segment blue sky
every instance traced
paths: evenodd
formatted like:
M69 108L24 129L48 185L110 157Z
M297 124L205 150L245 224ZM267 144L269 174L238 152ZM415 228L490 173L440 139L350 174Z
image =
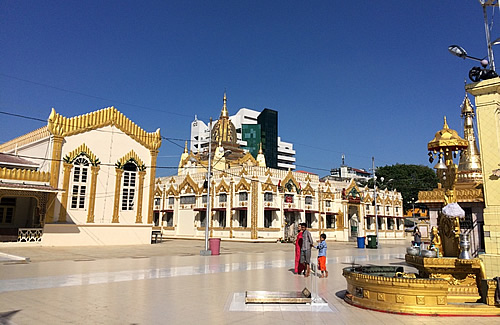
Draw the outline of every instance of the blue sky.
M473 56L487 56L482 11L477 0L411 1L49 1L6 1L0 3L0 110L45 119L52 107L65 116L79 115L105 107L114 106L146 130L153 131L159 127L163 136L178 139L189 139L190 123L196 113L200 119L217 118L221 108L223 92L227 90L229 113L234 114L241 106L257 110L269 108L279 111L279 133L283 140L294 142L298 168L326 175L329 169L340 165L342 152L346 155L346 164L360 168L370 168L373 155L377 166L397 163L428 164L426 146L443 124L443 115L447 116L450 127L462 132L460 105L464 96L464 81L475 62L454 57L447 52L450 44L460 44ZM41 122L0 115L0 141L3 142L42 126ZM176 144L163 140L158 165L164 167L176 167L185 142L174 140ZM173 174L174 169L159 169L158 176ZM500 36L494 24L491 38ZM496 7L495 18L500 12Z

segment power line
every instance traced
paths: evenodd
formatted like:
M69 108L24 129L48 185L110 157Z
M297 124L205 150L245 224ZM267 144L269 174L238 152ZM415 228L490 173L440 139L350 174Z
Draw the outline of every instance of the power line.
M17 77L1 73L0 72L0 76L36 85L54 89L56 90L65 92L96 99L108 101L120 104L149 110L159 112L180 116L185 117L193 117L189 115L152 108L147 106L134 104L107 98L88 94L81 92L67 89L46 84L38 82Z

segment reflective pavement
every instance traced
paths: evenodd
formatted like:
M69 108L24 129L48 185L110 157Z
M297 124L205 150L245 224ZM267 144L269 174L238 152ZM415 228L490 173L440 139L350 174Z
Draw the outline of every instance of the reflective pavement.
M222 242L222 254L218 256L199 257L199 249L203 247L203 241L171 240L161 244L140 246L59 248L33 247L0 247L0 288L0 324L8 318L14 324L210 324L418 324L464 324L472 321L476 324L492 324L498 322L498 318L474 317L424 317L396 315L359 309L346 304L341 298L346 285L341 273L342 268L352 264L381 264L404 265L404 253L407 242L382 242L383 247L377 250L357 249L354 243L342 243L328 242L328 268L330 276L326 279L317 279L319 296L328 302L327 308L312 308L308 306L279 306L275 305L248 307L241 303L245 291L296 291L312 287L312 277L306 278L292 274L294 247L290 244L267 243L257 244L248 243ZM6 254L30 258L32 262L26 262L22 259L6 258Z

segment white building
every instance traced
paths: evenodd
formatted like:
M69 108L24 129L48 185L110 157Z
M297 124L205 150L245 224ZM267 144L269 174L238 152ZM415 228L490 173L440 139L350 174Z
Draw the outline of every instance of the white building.
M0 219L0 241L16 241L26 242L35 241L47 246L150 244L153 222L153 198L157 155L161 142L160 130L153 132L146 132L113 107L109 107L83 115L69 118L56 113L53 109L45 126L0 145L0 207L8 217Z
M255 125L259 124L258 119L261 112L246 108L241 108L237 113L229 117L229 119L233 124L236 130L237 144L243 147L248 145L247 140L242 133L243 125ZM208 150L210 132L209 127L206 123L200 120L199 121L196 115L194 120L191 124L190 151L195 154L203 152ZM295 164L296 160L295 156L296 152L293 148L293 143L282 141L278 135L277 140L276 157L273 158L277 161L277 165L278 169L293 170L297 167ZM266 151L266 146L263 142L264 152ZM273 161L266 155L269 162ZM213 121L214 126L217 121ZM277 134L277 129L275 133Z

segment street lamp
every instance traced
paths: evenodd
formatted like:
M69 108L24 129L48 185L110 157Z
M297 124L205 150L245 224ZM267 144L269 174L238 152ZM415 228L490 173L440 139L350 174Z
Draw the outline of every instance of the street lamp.
M488 60L484 59L480 59L475 57L469 56L463 47L456 45L452 45L448 47L449 52L454 55L461 58L466 59L466 58L481 62L482 68L478 67L473 67L469 72L469 77L473 82L477 82L481 80L485 80L493 78L498 77L495 71L494 55L493 54L492 45L500 44L500 37L493 41L490 40L490 31L488 22L488 18L486 8L488 6L498 6L498 0L479 0L483 10L484 24L486 37ZM491 69L486 69L489 63Z
M416 225L415 216L414 206L415 204L415 198L412 197L411 201L407 201L408 204L412 203L412 217L413 227L414 229Z
M376 244L377 248L379 244L379 228L377 212L377 192L376 179L377 181L376 171L374 163L374 157L372 157L372 168L373 172L374 188L374 213L376 229Z

